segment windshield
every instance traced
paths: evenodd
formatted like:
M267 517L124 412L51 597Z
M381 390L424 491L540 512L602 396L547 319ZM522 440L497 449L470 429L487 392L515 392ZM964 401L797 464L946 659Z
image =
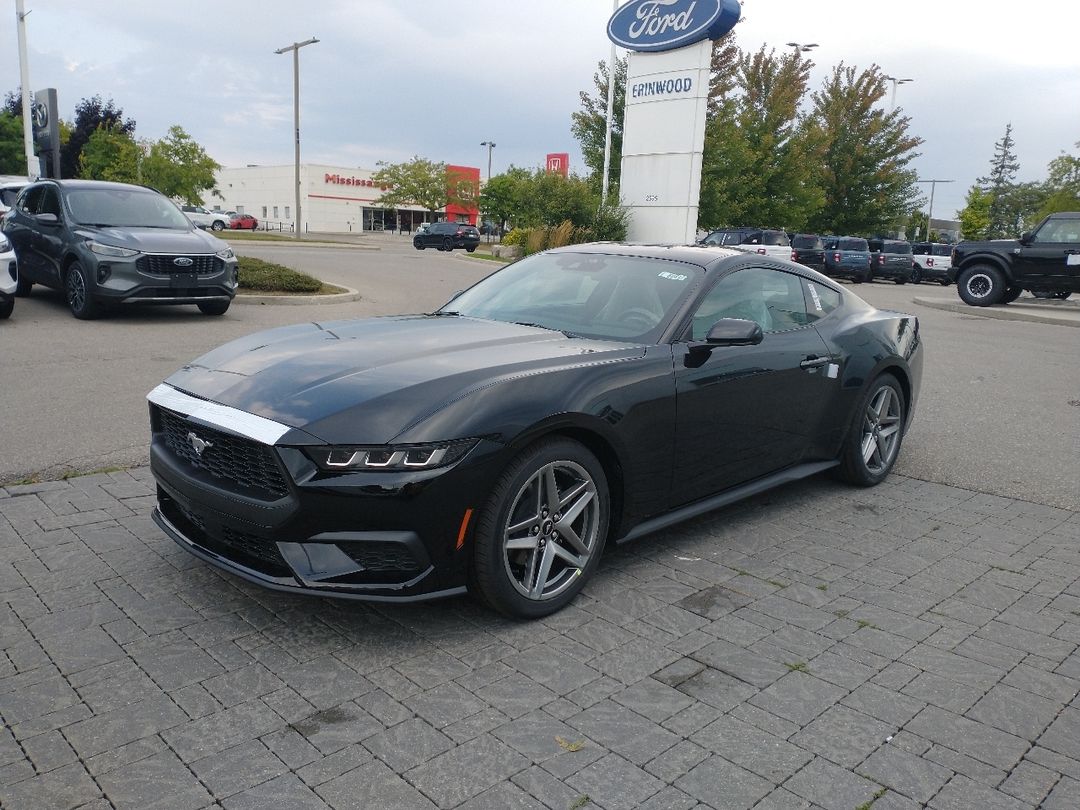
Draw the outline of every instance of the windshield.
M573 335L601 339L640 342L655 342L675 312L704 275L701 267L677 261L587 253L545 253L521 260L490 276L448 303L440 312L513 323L521 323L565 332Z
M191 230L194 226L173 202L148 188L77 188L68 190L65 196L72 219L81 224L102 227L143 227L182 230Z

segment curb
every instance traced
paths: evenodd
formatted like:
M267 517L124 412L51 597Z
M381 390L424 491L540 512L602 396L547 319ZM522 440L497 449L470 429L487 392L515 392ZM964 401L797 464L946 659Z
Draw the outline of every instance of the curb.
M926 298L916 296L913 302L930 308L993 319L1031 322L1072 327L1080 327L1080 312L1073 317L1062 317L1056 314L1047 314L1031 310L1040 305L1021 304L1019 307L1015 304L986 307L969 306L961 302L954 302L941 299Z
M332 304L343 303L360 300L362 297L358 290L346 288L346 292L327 295L259 295L237 294L233 299L234 303L250 305L279 305Z
M298 242L281 240L264 240L246 239L228 243L234 251L246 245L256 246L297 247L318 249L325 248L340 248L377 251L382 250L382 246L347 242L341 242L329 240L306 242L302 240ZM222 240L228 242L227 238Z

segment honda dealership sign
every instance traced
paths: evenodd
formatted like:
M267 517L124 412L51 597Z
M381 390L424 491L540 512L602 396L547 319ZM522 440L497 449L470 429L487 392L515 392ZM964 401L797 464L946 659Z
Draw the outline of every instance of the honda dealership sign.
M648 242L693 242L696 237L702 162L713 40L725 35L739 21L740 7L736 0L631 0L615 12L608 22L608 36L615 44L633 51L628 58L620 188L621 202L631 211L628 240Z

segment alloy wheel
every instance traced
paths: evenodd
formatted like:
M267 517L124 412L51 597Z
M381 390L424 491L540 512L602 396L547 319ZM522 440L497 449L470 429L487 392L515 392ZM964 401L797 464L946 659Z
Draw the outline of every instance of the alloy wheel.
M68 272L67 277L67 302L70 308L74 312L80 312L84 307L87 293L84 279L82 274L77 267L71 267Z
M598 545L601 511L595 483L586 469L572 460L548 462L530 476L515 497L502 532L503 563L510 582L518 593L531 600L541 601L554 598L568 589L587 566Z
M972 275L968 278L965 286L968 293L974 298L980 299L986 297L994 287L993 281L989 276L984 273L977 273Z
M899 397L891 386L885 385L876 392L868 404L864 416L862 437L860 446L863 460L868 471L876 476L890 467L898 449L900 437L902 405Z

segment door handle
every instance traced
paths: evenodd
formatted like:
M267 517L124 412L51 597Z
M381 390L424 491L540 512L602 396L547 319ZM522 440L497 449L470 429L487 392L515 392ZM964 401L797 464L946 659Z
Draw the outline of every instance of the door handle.
M823 357L809 356L800 362L800 368L805 369L809 369L821 367L829 364L832 360L828 357Z

